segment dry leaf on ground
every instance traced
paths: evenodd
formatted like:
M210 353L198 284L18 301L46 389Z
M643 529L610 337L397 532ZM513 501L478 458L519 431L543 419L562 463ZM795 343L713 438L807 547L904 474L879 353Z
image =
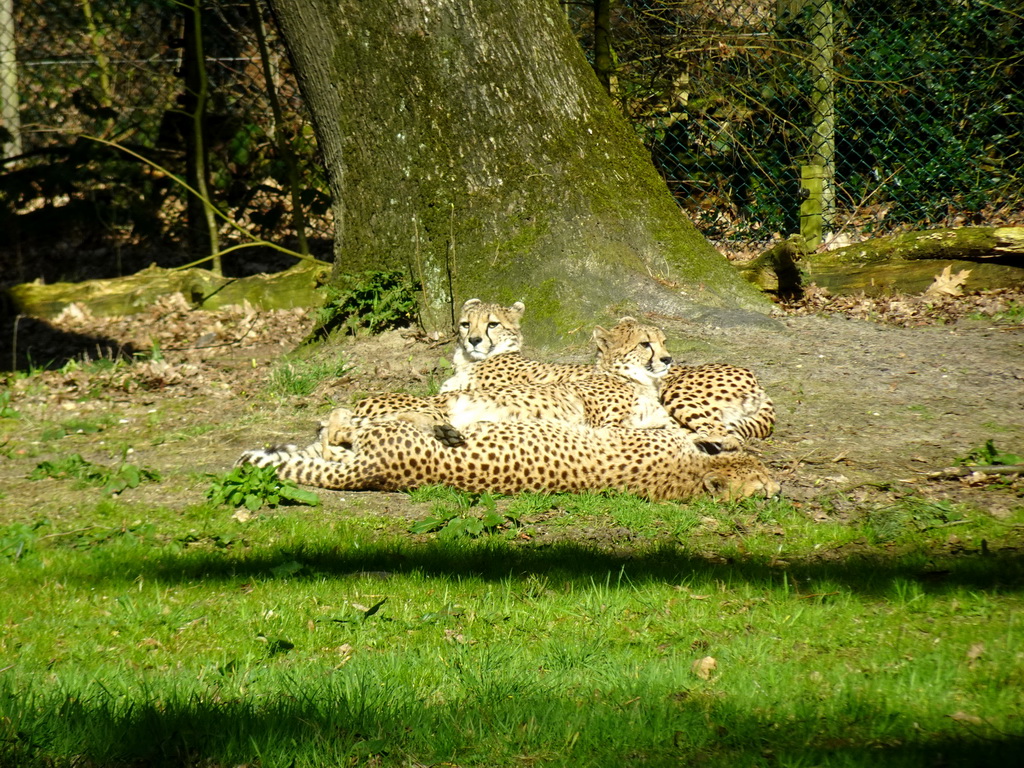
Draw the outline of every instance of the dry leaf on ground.
M925 292L925 295L932 296L939 295L960 296L963 292L963 287L972 270L962 270L955 274L951 274L952 266L948 264L934 279L934 281Z
M718 665L717 660L713 657L707 656L695 661L692 666L693 673L699 678L705 680L709 680L717 669Z
M960 710L948 716L951 719L955 721L977 726L983 725L984 722L982 718L976 715L970 714Z

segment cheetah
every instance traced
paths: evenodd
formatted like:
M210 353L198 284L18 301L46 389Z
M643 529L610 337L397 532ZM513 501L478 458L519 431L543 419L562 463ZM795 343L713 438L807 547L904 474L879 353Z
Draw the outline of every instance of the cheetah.
M441 384L439 392L444 393L459 390L470 390L497 386L550 384L587 378L595 372L592 364L550 364L525 358L520 352L523 342L520 321L526 308L521 301L506 307L472 298L463 303L457 329L456 347L453 356L454 375Z
M310 454L289 445L283 449L246 451L236 463L275 467L280 478L326 489L396 491L442 483L468 492L516 493L525 491L575 492L613 489L635 493L653 501L686 499L705 493L729 500L757 494L776 496L781 488L761 462L746 453L709 455L696 448L692 437L683 430L643 430L619 428L590 428L538 421L472 423L463 432L464 444L447 447L405 419L367 423L355 430L355 442L339 461Z
M439 392L445 392L472 388L475 364L490 357L511 353L517 354L523 343L519 322L526 308L522 302L516 302L507 307L473 298L465 301L461 309L457 328L456 344L453 360L454 375L441 384Z
M750 370L732 365L714 363L694 366L673 365L661 383L660 401L678 424L719 444L722 449L734 449L748 439L769 437L774 427L775 413L772 401ZM518 325L526 309L521 301L506 309L484 304L478 299L470 299L463 306L458 345L455 356L463 361L456 374L442 385L442 392L454 389L484 389L531 384L575 382L589 378L594 372L594 367L582 364L541 363L521 356L522 335ZM489 322L500 323L505 330L501 351L473 357L471 362L459 352L465 344L462 328L481 322L474 319L481 307L488 307Z
M402 394L382 394L364 398L354 406L356 419L382 419L390 414L416 412L432 417L424 424L449 425L457 431L474 422L537 419L596 427L617 426L632 428L676 428L677 424L659 402L658 388L672 361L665 346L665 336L659 329L637 323L634 318L624 317L612 329L596 328L593 335L598 347L598 363L589 367L590 375L573 382L512 386L449 392L425 398Z

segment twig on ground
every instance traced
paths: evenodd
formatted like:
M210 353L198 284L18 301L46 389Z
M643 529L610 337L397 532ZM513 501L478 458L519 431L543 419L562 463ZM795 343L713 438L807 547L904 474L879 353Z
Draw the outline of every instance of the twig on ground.
M965 477L974 474L998 475L1019 474L1024 473L1024 464L1017 464L1013 465L982 465L949 467L940 471L930 472L923 475L928 479L947 479Z

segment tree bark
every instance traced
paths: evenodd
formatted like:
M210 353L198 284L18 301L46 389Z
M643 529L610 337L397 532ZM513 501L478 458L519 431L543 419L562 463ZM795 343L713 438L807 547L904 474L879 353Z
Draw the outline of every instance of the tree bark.
M189 126L185 133L186 157L186 181L197 194L188 193L187 204L188 238L190 253L197 255L212 254L212 271L221 275L221 265L218 229L209 190L208 144L206 138L206 111L209 94L205 60L202 21L203 0L192 0L192 5L183 5L181 9L184 16L184 46L182 63L184 84L183 109L189 120Z
M610 0L594 0L594 71L603 87L609 94L613 94L613 63L611 39L611 23Z
M0 160L22 155L22 141L19 105L20 100L16 51L13 0L0 0L0 126L10 135L0 138Z
M369 269L402 269L423 286L422 319L428 331L450 327L459 304L471 296L507 303L520 299L527 303L526 331L537 343L548 344L574 331L589 334L595 320L629 312L653 311L723 322L768 321L762 314L770 306L684 218L640 144L603 91L571 33L563 12L553 0L271 0L317 132L332 188L336 226L334 282L344 284L348 275Z

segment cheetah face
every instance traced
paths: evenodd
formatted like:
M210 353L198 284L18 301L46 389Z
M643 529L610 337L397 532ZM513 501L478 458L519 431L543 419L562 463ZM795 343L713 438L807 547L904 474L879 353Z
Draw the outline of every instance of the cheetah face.
M726 500L745 498L754 495L760 495L770 498L780 495L781 487L768 473L764 466L749 457L736 457L730 466L725 466L707 473L703 478L704 490L712 496Z
M478 299L470 299L465 302L462 308L457 329L458 333L457 346L465 358L472 361L480 361L490 356L520 350L522 343L522 335L520 329L520 321L525 309L523 302L517 302L508 307L504 307L491 303L485 303Z
M659 380L666 375L673 360L667 349L665 335L659 328L639 324L633 317L623 317L613 329L607 330L599 326L595 329L593 337L598 347L597 366L635 380Z

